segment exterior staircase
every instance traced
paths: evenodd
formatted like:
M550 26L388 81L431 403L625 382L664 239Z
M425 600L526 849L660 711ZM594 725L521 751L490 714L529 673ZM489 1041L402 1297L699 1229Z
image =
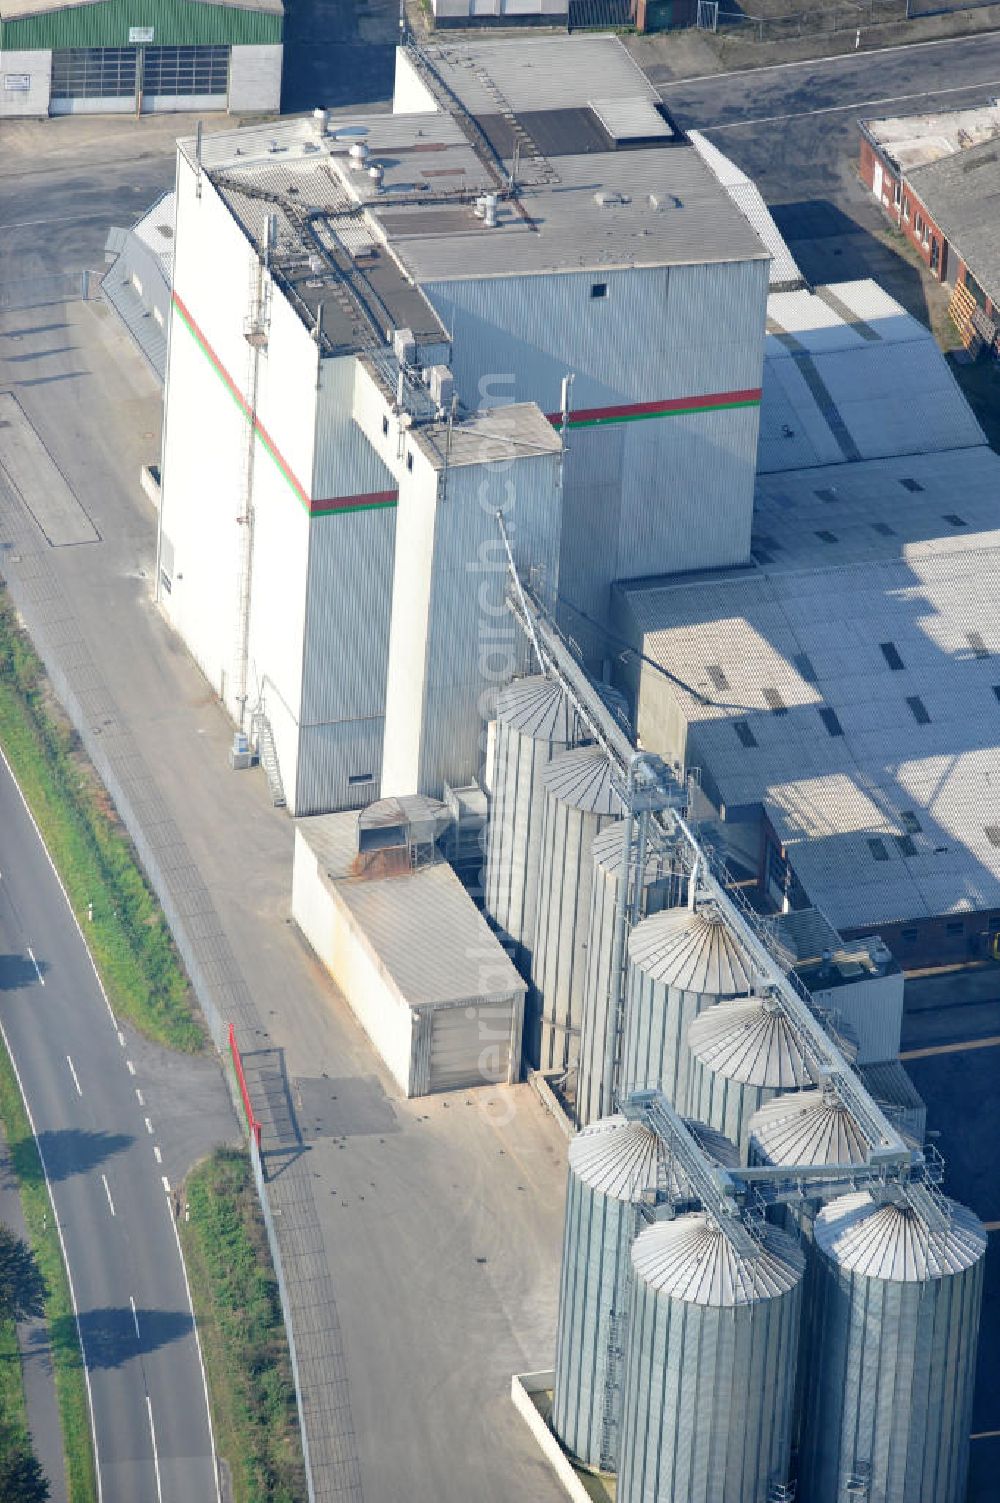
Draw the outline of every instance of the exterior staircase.
M271 727L264 710L260 709L253 714L255 737L259 761L265 773L273 805L277 807L285 807L286 800Z

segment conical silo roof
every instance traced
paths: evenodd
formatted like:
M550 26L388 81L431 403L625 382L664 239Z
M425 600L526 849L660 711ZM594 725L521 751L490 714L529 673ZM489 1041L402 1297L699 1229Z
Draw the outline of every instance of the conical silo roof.
M861 1192L839 1198L821 1209L814 1224L815 1243L839 1267L862 1276L900 1283L921 1282L959 1273L973 1266L985 1253L987 1241L986 1231L974 1213L956 1202L944 1201L949 1216L945 1229L932 1228L917 1207L908 1202L900 1190L890 1190L876 1193Z
M649 1288L690 1304L723 1308L746 1305L777 1297L792 1290L804 1275L804 1255L790 1237L771 1226L765 1227L753 1255L742 1255L720 1229L704 1214L697 1213L654 1223L639 1235L632 1247L632 1261L636 1276Z
M447 806L436 798L416 794L399 796L388 796L372 803L358 814L358 828L367 831L404 825L433 831L435 836L443 832L451 822L452 816Z
M871 1145L854 1116L832 1090L805 1090L775 1097L759 1109L749 1121L749 1135L758 1152L770 1163L791 1165L812 1164L846 1164L866 1162Z
M577 738L576 717L571 705L557 683L540 674L512 681L499 695L496 702L496 718L507 726L534 740L569 745Z
M594 838L592 850L595 867L607 873L617 875L621 868L626 820L621 819L604 827ZM652 881L670 870L669 854L651 843L646 850L646 881ZM636 832L633 828L633 846Z
M723 1002L703 1013L692 1022L688 1030L687 1041L691 1055L712 1072L743 1084L779 1090L795 1089L814 1084L801 1043L782 1010L768 999L755 997L745 1001Z
M586 813L616 817L624 813L622 802L612 783L611 765L601 747L589 746L562 753L550 762L543 775L545 789L562 803Z
M631 931L628 943L629 960L655 981L679 990L716 996L744 995L751 989L752 973L749 959L735 935L714 906L705 905L690 909L686 907L664 911L646 918Z
M672 1170L672 1158L659 1137L644 1123L617 1114L592 1123L580 1131L570 1144L568 1157L572 1172L591 1188L610 1198L626 1202L639 1202L646 1192L669 1185L669 1194L687 1194L687 1187L679 1183ZM726 1167L735 1167L739 1160L736 1148L724 1135L698 1122L688 1120L686 1124L711 1161Z

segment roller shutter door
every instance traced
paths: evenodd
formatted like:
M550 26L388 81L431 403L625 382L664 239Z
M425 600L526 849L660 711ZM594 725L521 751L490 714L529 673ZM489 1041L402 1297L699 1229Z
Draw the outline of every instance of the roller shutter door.
M431 1038L429 1091L433 1092L507 1082L509 1076L512 1005L510 997L498 1002L481 1002L457 1007L441 1008L434 1011Z

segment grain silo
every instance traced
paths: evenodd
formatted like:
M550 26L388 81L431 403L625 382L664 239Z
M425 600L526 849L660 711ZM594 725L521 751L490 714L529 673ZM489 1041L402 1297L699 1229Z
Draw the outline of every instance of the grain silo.
M539 1063L544 1070L562 1070L576 1066L584 991L593 870L592 843L601 829L624 812L607 756L598 746L588 746L571 750L553 759L542 774L545 793L542 823L537 917L531 971L540 1013Z
M780 1230L766 1225L744 1250L705 1214L698 1213L656 1223L641 1233L632 1247L633 1279L617 1491L618 1503L761 1503L773 1486L788 1482L794 1385L804 1259L798 1246Z
M608 1032L614 1021L610 1007L614 973L615 934L622 883L621 872L626 821L618 821L599 832L593 844L593 877L576 1102L576 1121L581 1127L614 1109L610 1101L601 1100L609 1041ZM685 878L673 868L673 853L660 839L646 847L643 853L643 871L638 881L639 849L643 843L639 828L634 824L629 889L625 901L641 918L677 901Z
M745 1151L750 1117L767 1101L783 1091L802 1088L814 1084L802 1042L779 1003L767 996L721 1003L693 1020L687 1034L690 1059L687 1111L726 1134Z
M539 675L513 681L498 697L492 751L492 781L485 882L485 908L504 936L516 944L512 958L525 975L529 968L536 913L543 798L542 774L549 762L577 740L575 714L558 684Z
M924 1191L888 1186L878 1192L850 1194L831 1203L816 1217L809 1275L809 1366L799 1468L801 1495L811 1503L839 1503L852 1496L892 1503L964 1503L975 1364L987 1240L983 1226L970 1210Z
M696 1016L722 999L750 993L753 979L750 958L714 904L708 903L658 913L636 926L629 937L626 1021L622 1057L622 1091L659 1088L676 1108L684 1110L687 1100L689 1065L687 1031Z
M751 1162L756 1164L797 1165L865 1164L872 1144L850 1109L831 1087L821 1089L809 1089L775 1097L763 1105L749 1120L748 1129Z
M615 1468L630 1277L629 1248L643 1222L639 1206L652 1203L657 1195L687 1193L672 1172L669 1150L646 1124L614 1115L584 1128L571 1142L560 1296L552 1425L565 1447L586 1464L606 1470ZM695 1123L686 1124L711 1160L726 1166L734 1165L737 1150L718 1134Z

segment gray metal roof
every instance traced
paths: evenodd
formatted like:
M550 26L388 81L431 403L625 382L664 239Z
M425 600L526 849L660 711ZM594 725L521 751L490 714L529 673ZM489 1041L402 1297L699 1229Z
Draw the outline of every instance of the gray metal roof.
M953 248L957 250L996 305L1000 304L1000 141L994 137L907 172L907 181Z
M713 905L703 904L693 910L686 907L666 910L647 917L631 931L628 941L629 961L658 983L684 991L713 996L733 996L750 992L753 981L753 971L748 957L734 934Z
M759 1154L770 1163L788 1165L865 1163L872 1145L849 1110L832 1091L805 1090L774 1098L753 1114L748 1125L749 1138Z
M696 1305L724 1308L753 1304L788 1293L802 1280L805 1264L803 1253L790 1237L772 1226L765 1227L755 1256L746 1257L737 1252L730 1240L703 1214L694 1214L652 1224L639 1235L632 1247L632 1261L636 1277L649 1287L672 1298Z
M356 867L358 814L350 812L297 820L296 829L313 849L334 895L349 912L378 966L386 972L408 1005L415 1009L452 1004L485 996L505 997L527 988L450 866L443 862L424 866L402 875L375 877L352 874ZM435 799L420 802L436 806Z
M438 470L452 469L470 465L506 465L525 458L560 454L562 446L559 436L536 403L516 403L471 413L452 423L438 422L411 428L410 437Z
M735 204L751 225L772 257L768 283L773 291L787 290L804 286L804 279L792 254L755 183L727 157L703 133L691 131L688 138L699 154L726 189Z
M765 999L754 998L749 1000L721 1002L695 1018L688 1029L687 1042L691 1055L712 1072L743 1084L781 1090L789 1090L814 1085L814 1080L801 1044L784 1011Z
M625 828L625 820L619 820L601 830L594 838L592 852L595 869L600 868L602 872L618 874L621 869ZM664 859L659 851L647 851L645 882L652 882L664 876ZM633 826L633 853L636 849L635 843L636 834ZM632 868L634 873L637 858L633 855Z
M946 1202L949 1218L945 1233L931 1229L918 1211L908 1204L880 1203L866 1191L836 1199L821 1210L813 1226L816 1247L840 1267L860 1276L894 1282L919 1282L953 1275L969 1268L985 1255L988 1237L979 1219L967 1208L952 1201Z
M497 697L495 716L506 725L535 740L569 745L576 733L576 716L563 692L556 682L541 675L535 675L511 682Z
M570 1143L568 1156L571 1171L591 1188L610 1198L625 1202L640 1203L648 1192L667 1187L667 1194L686 1196L690 1188L678 1177L671 1154L661 1139L644 1123L615 1115L585 1126ZM713 1163L735 1168L739 1161L738 1150L725 1136L702 1123L687 1121L686 1125Z
M613 784L611 765L603 750L596 746L587 746L562 753L550 762L543 773L543 783L546 791L562 803L584 812L605 816L619 816L624 812L622 802Z
M751 568L667 584L651 581L622 586L638 644L686 687L647 675L642 693L670 699L688 728L686 759L702 769L727 809L763 807L808 896L840 931L950 912L1000 907L1000 848L990 834L1000 778L1000 602L993 584L1000 573L1000 456L982 447L758 478L754 539L758 562ZM911 699L924 706L928 720L918 725ZM902 667L893 667L882 646L894 647ZM648 741L640 701L639 732ZM719 691L708 668L728 686Z

